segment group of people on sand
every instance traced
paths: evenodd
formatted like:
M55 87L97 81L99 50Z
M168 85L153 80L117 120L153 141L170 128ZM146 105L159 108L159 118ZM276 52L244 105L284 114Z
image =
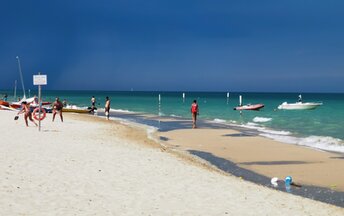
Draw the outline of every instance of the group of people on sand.
M33 112L29 104L25 101L24 100L21 104L21 108L17 115L24 114L24 120L26 124L27 128L29 126L28 124L28 120L29 120L35 124L35 126L38 126L34 119L33 118ZM52 106L53 108L53 117L52 121L56 120L55 119L56 114L59 113L61 121L62 123L63 121L63 117L62 112L63 108L63 104L59 99L57 96ZM17 117L14 119L18 119L18 117Z
M21 104L21 108L17 115L24 114L24 119L27 127L29 126L28 123L28 119L32 122L37 126L38 126L34 119L33 118L33 111L30 106L25 100ZM53 117L52 120L54 123L56 115L59 114L62 123L63 121L63 109L67 104L66 100L65 99L62 103L59 98L57 96L52 106ZM105 106L105 115L107 119L108 121L110 117L110 101L109 97L106 97ZM91 109L91 113L93 113L96 108L96 100L94 96L91 99L91 105L92 103ZM18 117L14 118L18 120Z
M25 101L23 101L21 105L21 108L17 115L24 114L24 118L27 128L28 126L28 120L32 121L37 127L37 124L33 118L32 115L32 111L29 104ZM62 123L63 121L63 117L62 113L63 111L63 107L66 107L66 101L65 99L62 103L59 98L57 96L52 106L53 108L53 116L52 121L54 122L56 114L60 113L59 114L61 121ZM191 105L191 109L190 109L192 116L192 128L196 128L197 126L196 125L197 117L199 114L199 108L196 100L195 99ZM105 102L105 116L108 121L110 117L110 106L111 102L108 96L107 95ZM92 95L91 102L91 113L93 113L96 108L96 98Z

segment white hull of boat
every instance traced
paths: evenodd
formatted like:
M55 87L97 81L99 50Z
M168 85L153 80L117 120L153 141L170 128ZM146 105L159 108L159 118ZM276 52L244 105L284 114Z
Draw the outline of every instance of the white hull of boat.
M317 108L317 107L322 105L322 103L310 102L302 103L304 102L290 103L285 102L278 106L278 109L287 110L311 110Z

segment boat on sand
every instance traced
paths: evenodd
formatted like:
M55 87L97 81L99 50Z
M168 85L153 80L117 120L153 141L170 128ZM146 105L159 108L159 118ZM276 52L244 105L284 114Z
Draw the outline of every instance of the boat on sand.
M66 112L79 113L90 113L90 110L86 109L80 109L66 108L61 109L64 111L62 112Z
M9 107L9 102L2 100L0 100L0 105L2 106Z
M85 107L83 108L73 105L66 105L68 106L62 108L63 112L81 113L90 113L91 111L90 107L88 108Z
M22 100L17 102L13 102L9 103L9 107L16 109L19 109L21 106L22 102L24 102L25 101L28 105L29 103L30 107L37 107L39 106L38 99L37 97L25 98L25 96ZM42 106L46 106L51 104L51 102L42 102Z

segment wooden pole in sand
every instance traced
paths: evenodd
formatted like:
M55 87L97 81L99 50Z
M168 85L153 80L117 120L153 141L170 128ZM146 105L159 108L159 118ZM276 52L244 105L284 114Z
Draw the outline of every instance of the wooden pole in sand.
M41 131L41 110L42 106L41 93L41 86L40 84L38 88L39 88L38 96L39 94L38 98L39 96L39 131Z
M34 85L38 85L38 94L39 100L38 98L39 102L39 131L41 131L41 111L42 107L41 90L41 86L43 85L47 85L47 76L45 75L41 75L40 71L38 74L39 75L34 75L33 78Z

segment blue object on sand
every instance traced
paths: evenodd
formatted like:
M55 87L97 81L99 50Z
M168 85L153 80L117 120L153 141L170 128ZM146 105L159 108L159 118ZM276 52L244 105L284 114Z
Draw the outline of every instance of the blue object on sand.
M287 176L285 179L285 183L286 185L290 185L292 182L292 177L291 176Z

